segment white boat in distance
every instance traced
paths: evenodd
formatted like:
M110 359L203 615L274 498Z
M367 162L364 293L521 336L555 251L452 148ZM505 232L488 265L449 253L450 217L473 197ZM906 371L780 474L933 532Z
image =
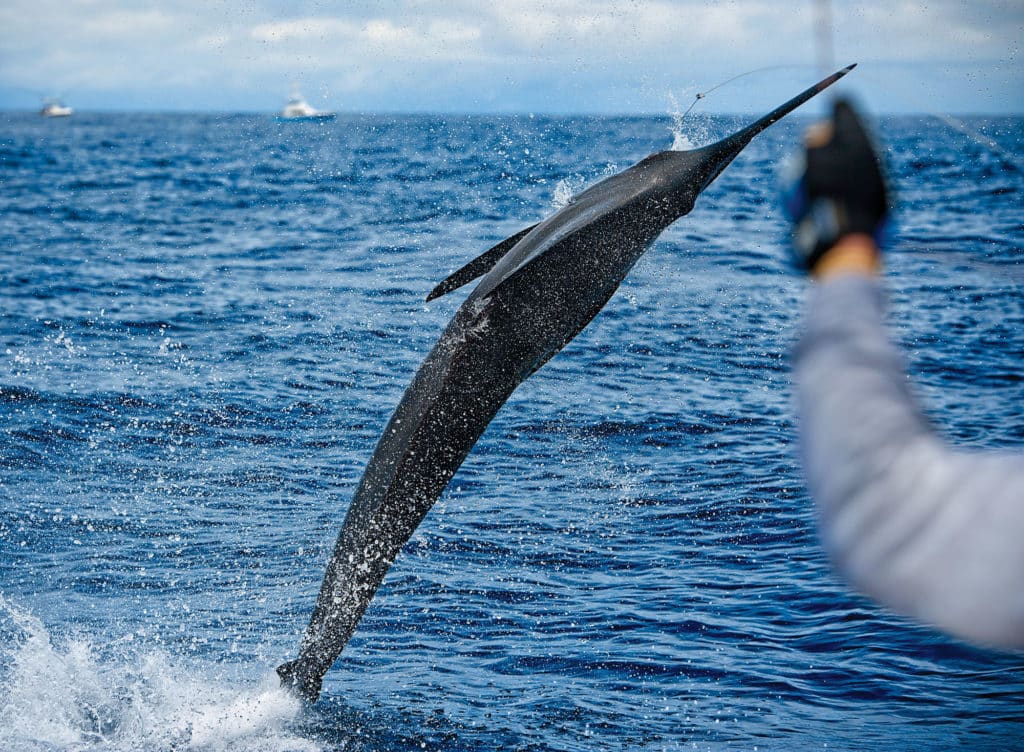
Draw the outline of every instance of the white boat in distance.
M59 100L51 99L45 101L39 115L46 117L66 117L71 116L73 112L73 108L63 105Z
M331 112L325 112L317 110L307 103L304 98L298 95L293 95L278 117L277 120L291 120L289 121L302 120L308 121L317 120L331 120L335 118L335 113Z

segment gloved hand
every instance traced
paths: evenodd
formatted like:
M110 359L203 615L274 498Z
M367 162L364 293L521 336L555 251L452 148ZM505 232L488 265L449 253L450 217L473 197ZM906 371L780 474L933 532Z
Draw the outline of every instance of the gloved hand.
M788 182L784 181L784 204L787 214L795 224L793 238L797 264L806 271L812 271L822 256L844 236L853 233L863 233L874 237L876 245L881 245L881 235L888 212L888 194L880 160L859 117L847 100L836 100L832 120L817 127L808 134L806 152L792 164Z

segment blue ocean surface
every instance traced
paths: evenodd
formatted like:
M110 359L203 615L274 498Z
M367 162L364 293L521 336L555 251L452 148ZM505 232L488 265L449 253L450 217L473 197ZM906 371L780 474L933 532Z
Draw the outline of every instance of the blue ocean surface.
M417 367L467 292L423 302L437 281L503 238L547 215L584 187L678 141L700 145L729 132L750 118L694 116L674 134L669 118L342 116L330 123L280 123L261 115L83 114L59 121L6 112L0 121L0 749L11 752L58 750L994 750L1024 749L1024 656L974 648L893 615L856 594L833 574L819 545L797 455L789 355L800 329L808 282L789 271L775 175L809 120L795 114L757 138L639 263L604 310L578 338L516 391L398 559L314 707L305 710L277 689L273 667L295 654L347 504L384 425ZM899 197L887 270L892 329L929 416L952 442L976 448L1024 446L1024 118L972 118L960 131L935 118L900 117L878 124Z

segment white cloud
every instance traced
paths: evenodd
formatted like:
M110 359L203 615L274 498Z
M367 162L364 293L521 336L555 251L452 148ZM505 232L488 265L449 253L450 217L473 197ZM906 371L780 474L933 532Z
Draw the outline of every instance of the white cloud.
M1024 4L1017 4L1015 15L1012 3L977 3L943 2L925 4L908 0L898 0L894 2L871 4L840 5L835 16L836 38L841 45L862 49L873 59L908 61L962 61L999 59L1019 40L1024 32ZM987 12L979 12L984 5L990 6Z
M97 40L134 41L152 39L154 35L163 35L174 31L179 20L170 15L158 10L114 10L83 18L79 28L79 33Z
M358 35L359 25L341 18L322 18L310 17L277 22L259 24L250 29L249 36L256 41L274 44L280 44L296 42L301 43L332 38L343 40Z
M480 47L482 33L479 27L456 19L425 20L421 23L402 23L386 18L373 18L358 24L343 18L312 17L257 25L248 32L251 39L268 46L267 57L256 64L263 68L269 65L289 65L289 61L317 59L313 67L351 73L360 68L375 66L391 69L397 64L479 60L485 57Z
M605 1L584 3L573 0L528 0L527 2L505 3L489 7L497 26L507 28L524 41L557 42L579 44L588 47L595 44L608 45L611 49L644 47L658 49L666 45L686 46L696 40L724 43L749 38L763 16L773 13L770 6L763 2L691 4L687 3L653 2L624 7L622 3Z

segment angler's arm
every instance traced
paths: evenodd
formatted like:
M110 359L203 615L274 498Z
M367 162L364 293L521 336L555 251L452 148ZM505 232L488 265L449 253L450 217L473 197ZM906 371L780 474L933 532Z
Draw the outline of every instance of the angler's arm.
M901 359L884 331L882 294L870 268L825 273L814 291L806 331L797 350L796 369L805 473L817 506L823 541L841 572L862 590L897 611L979 644L1024 649L1024 454L960 451L948 446L934 432L911 394Z

